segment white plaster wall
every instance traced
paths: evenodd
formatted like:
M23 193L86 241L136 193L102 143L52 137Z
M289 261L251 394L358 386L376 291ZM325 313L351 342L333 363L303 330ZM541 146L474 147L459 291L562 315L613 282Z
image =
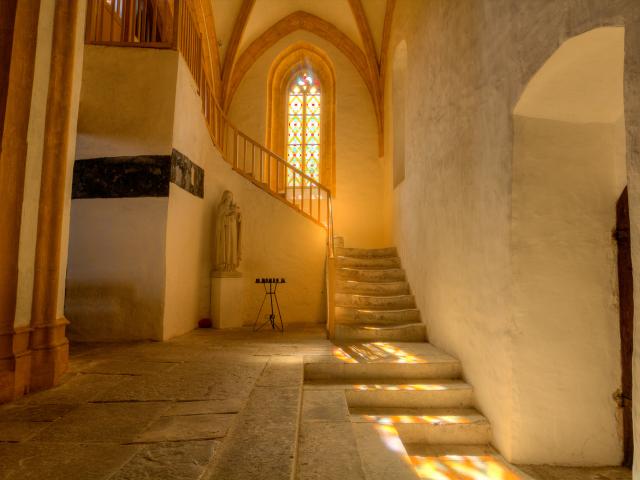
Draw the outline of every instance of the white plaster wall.
M133 155L147 155L170 154L171 148L176 82L177 52L169 50L138 48L92 46L87 44L84 56L83 81L80 99L80 112L78 120L78 138L76 152L76 159Z
M405 39L407 46L407 101L405 109L405 180L394 189L394 237L413 292L427 326L430 342L461 359L465 377L474 387L477 406L492 422L494 442L508 457L510 450L511 388L511 364L509 338L509 179L509 158L494 131L507 126L509 110L484 115L482 110L497 107L487 93L489 82L482 82L481 25L483 2L442 0L424 2L398 1L389 52L395 52L396 46ZM392 108L386 108L385 126L393 126ZM393 165L392 142L387 148L389 164Z
M71 323L69 330L71 339L90 341L149 339L162 340L165 278L165 248L168 198L123 198L119 199L78 199L71 201L70 238L65 312ZM171 148L176 83L177 55L174 51L132 48L85 46L77 128L76 157L79 161L88 158L152 154L170 154ZM94 263L98 254L104 263ZM94 231L104 235L96 239ZM70 164L68 184L72 173Z
M580 124L518 116L515 120L512 213L513 309L514 321L513 346L513 442L532 456L549 462L580 465L585 462L608 465L622 461L618 411L613 395L620 386L619 312L617 294L617 248L612 233L616 223L616 202L626 184L626 178L616 174L625 170L625 157L619 155L620 130L624 131L623 123L605 124Z
M281 276L289 282L278 291L285 324L300 323L315 323L324 321L324 269L326 231L297 213L287 205L264 192L233 171L213 146L201 113L201 101L185 64L180 59L173 146L205 169L205 199L201 200L186 193L174 194L172 184L167 231L167 290L165 324L165 334L192 326L199 316L207 316L209 312L210 272L212 268L212 224L218 204L224 190L231 190L243 214L243 249L240 269L243 273L245 294L243 300L243 322L252 325L263 297L262 289L254 283L256 277ZM188 284L193 291L185 295L186 286L177 286L183 278L189 278Z
M527 83L565 39L603 25L626 25L626 74L628 162L631 170L637 167L639 101L629 99L630 92L639 97L638 28L640 4L625 0L494 1L398 0L389 51L406 39L409 62L407 77L413 93L406 108L408 130L405 152L406 180L394 190L394 236L433 344L461 358L465 376L474 386L477 405L492 422L494 443L508 459L516 462L613 463L620 459L610 422L601 439L600 451L588 442L584 450L567 441L593 439L592 431L579 433L581 407L571 408L572 393L551 381L547 384L550 390L541 390L534 383L537 399L527 399L512 389L528 385L527 378L556 378L555 370L541 372L519 348L514 339L521 333L513 314L512 274L510 237L513 134L512 112ZM611 408L604 396L609 394L616 371L610 369L608 378L596 377L600 392L587 395L592 409L602 407L605 411L592 412L600 425L604 416L611 418ZM570 349L581 338L586 350L577 350L577 358L587 350L611 353L611 345L589 344L590 334L585 332L571 342ZM550 391L565 393L562 403L552 394L548 408L530 413L534 403L541 405ZM523 422L534 422L547 428L543 449L536 435L539 429ZM635 263L640 263L637 252L638 226L632 232ZM387 183L393 159L390 153L386 160ZM630 171L630 190L634 192L637 176ZM387 128L393 125L389 107L385 121ZM606 335L611 342L615 341L611 330ZM602 309L607 310L607 302L601 300ZM572 420L561 416L571 412ZM551 332L546 339L554 344Z
M386 246L388 242L381 213L383 209L383 187L384 169L383 160L378 157L378 142L375 115L370 95L361 77L348 59L330 43L308 32L300 31L283 38L259 57L244 77L233 99L230 109L230 117L241 129L260 142L264 142L266 125L267 80L269 69L276 56L291 44L302 41L314 44L325 51L333 63L336 75L336 193L334 197L334 220L336 235L344 236L346 245L364 247Z
M70 339L78 341L162 340L162 325L165 289L165 239L167 220L168 198L153 198L80 199L72 201L71 214L71 224L65 313L70 322L68 333Z

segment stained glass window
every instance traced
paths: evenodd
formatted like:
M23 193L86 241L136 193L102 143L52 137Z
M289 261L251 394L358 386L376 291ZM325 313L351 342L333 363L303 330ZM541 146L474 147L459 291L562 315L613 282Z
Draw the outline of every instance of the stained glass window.
M320 181L320 175L321 93L320 83L312 73L307 71L302 71L296 75L290 85L288 99L288 123L287 156L288 162L315 180ZM293 186L293 176L289 173L287 181L289 186ZM300 186L302 182L298 178L295 185Z

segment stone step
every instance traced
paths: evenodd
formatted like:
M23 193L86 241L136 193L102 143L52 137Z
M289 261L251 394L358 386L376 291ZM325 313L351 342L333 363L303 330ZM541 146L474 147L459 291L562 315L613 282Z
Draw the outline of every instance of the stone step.
M405 281L405 274L404 270L400 268L366 269L341 267L336 269L336 276L338 280L348 280L374 283L386 283L396 281Z
M401 263L399 257L372 257L368 258L364 257L352 257L336 256L336 267L343 268L373 269L392 268L401 268Z
M345 307L372 310L397 310L402 309L415 308L415 300L413 295L396 295L378 296L354 294L337 293L335 296L335 305Z
M452 445L482 445L491 443L491 427L489 421L475 409L415 409L393 408L355 408L350 409L352 422L365 423L375 423L383 425L393 425L397 431L403 443L420 443Z
M335 307L335 317L337 323L362 323L385 324L389 325L394 324L420 323L421 319L419 310L415 308L392 310L372 310L349 307Z
M361 282L350 280L338 280L336 283L336 289L337 293L343 293L380 296L393 295L398 295L411 294L409 285L406 281L388 282L384 283L380 282Z
M431 471L437 470L440 478L487 478L487 472L491 472L491 478L496 478L508 480L534 480L530 476L511 465L489 445L433 445L425 443L413 444L407 442L404 446L404 454L406 454L416 470Z
M372 379L363 384L355 384L335 382L309 381L305 383L305 389L313 389L344 390L349 407L381 408L390 407L413 408L471 408L473 391L470 385L460 380L439 380L435 382L431 380L419 379L414 380L410 379L403 380L402 383L391 383L387 380L381 380Z
M353 248L337 247L335 251L336 256L358 258L373 258L396 257L398 256L397 249L393 247L370 249Z
M342 381L350 379L356 382L368 379L385 379L392 381L417 378L426 379L458 379L461 375L461 366L459 361L453 357L440 351L428 343L373 342L371 343L353 343L336 345L331 355L310 355L304 357L304 374L306 380L329 380L334 379Z
M426 331L426 326L421 323L397 324L348 323L337 323L335 327L335 341L340 342L367 341L419 342L427 340Z

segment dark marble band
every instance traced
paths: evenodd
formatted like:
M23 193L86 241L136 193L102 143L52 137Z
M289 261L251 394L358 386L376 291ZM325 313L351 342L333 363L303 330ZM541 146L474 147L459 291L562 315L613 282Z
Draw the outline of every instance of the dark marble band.
M178 151L173 149L172 155L129 156L125 157L109 157L81 160L77 160L74 165L72 195L73 199L104 198L167 197L169 193L169 183L172 182L195 196L203 198L204 194L204 170Z
M192 194L203 199L204 193L204 170L199 166L194 163L186 156L180 152L174 149L171 156L171 182L182 188Z

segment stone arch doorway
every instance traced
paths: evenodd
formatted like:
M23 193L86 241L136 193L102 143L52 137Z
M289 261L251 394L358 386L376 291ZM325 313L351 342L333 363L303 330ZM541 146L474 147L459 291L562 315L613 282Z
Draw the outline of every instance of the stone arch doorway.
M612 233L616 226L616 205L627 184L623 86L624 72L624 27L602 27L569 39L546 62L528 84L513 112L514 142L512 181L512 220L511 227L514 317L514 411L514 442L529 442L528 455L538 456L536 449L563 450L574 463L613 464L623 461L623 409L619 408L614 397L622 383L620 326L616 243ZM551 429L537 418L555 418L555 425Z

